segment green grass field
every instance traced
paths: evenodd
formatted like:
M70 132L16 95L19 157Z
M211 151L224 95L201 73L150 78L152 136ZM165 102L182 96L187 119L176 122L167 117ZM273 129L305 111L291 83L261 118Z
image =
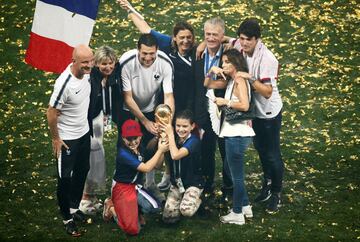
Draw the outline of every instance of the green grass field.
M311 1L295 0L193 1L167 0L161 1L137 0L132 3L156 30L170 34L174 23L181 19L189 20L195 27L198 40L202 39L202 25L207 18L221 16L227 23L227 35L234 36L239 23L246 17L257 17L262 25L264 42L276 55L281 65L279 85L284 103L282 137L282 153L286 165L283 196L283 206L278 214L272 215L265 214L263 205L253 204L254 218L244 226L224 225L220 223L218 217L226 212L212 207L210 214L197 215L190 219L184 219L177 225L171 226L163 225L159 215L148 217L146 226L138 237L128 237L114 224L104 224L100 215L93 218L93 223L82 227L88 232L77 241L307 241L360 241L360 175L359 155L360 145L359 91L360 10L356 0ZM34 69L23 62L28 42L36 0L8 0L1 3L0 10L0 173L0 241L59 241L74 240L64 233L56 199L56 166L51 154L51 141L48 130L45 113L56 75ZM102 1L90 45L94 48L107 44L116 49L119 55L134 47L139 34L132 24L128 22L125 13L113 1ZM260 184L261 170L256 153L252 146L247 154L246 169L246 181L250 199L254 198ZM110 189L112 171L114 167L116 133L108 135L105 140L108 169L108 184ZM217 175L218 188L221 181Z

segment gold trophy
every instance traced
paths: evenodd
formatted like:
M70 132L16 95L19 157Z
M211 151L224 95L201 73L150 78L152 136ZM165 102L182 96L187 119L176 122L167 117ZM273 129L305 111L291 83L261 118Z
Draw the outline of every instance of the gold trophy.
M172 120L172 111L170 107L166 104L161 104L157 106L155 110L155 122L159 124L160 123L167 124L165 125L171 124ZM160 131L159 136L162 142L166 142L167 138L166 134L164 131Z

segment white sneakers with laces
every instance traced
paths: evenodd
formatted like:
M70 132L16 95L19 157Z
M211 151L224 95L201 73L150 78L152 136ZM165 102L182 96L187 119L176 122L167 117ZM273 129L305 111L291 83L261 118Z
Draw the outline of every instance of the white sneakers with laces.
M220 221L223 223L226 223L240 225L244 225L245 223L245 219L244 214L240 213L235 213L231 210L232 211L228 214L220 217Z
M242 206L242 213L234 213L232 209L231 209L229 214L220 217L220 221L223 223L225 223L241 225L245 224L245 218L248 219L253 218L252 205Z
M244 214L245 218L253 218L252 206L250 205L246 205L248 206L243 206L242 209L242 213Z

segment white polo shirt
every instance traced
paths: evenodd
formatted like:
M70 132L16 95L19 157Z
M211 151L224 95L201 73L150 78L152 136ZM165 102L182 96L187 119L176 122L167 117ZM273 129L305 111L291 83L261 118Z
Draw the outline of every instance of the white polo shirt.
M138 56L138 49L133 49L123 54L119 60L120 64L123 87L123 91L132 91L132 95L136 103L142 112L146 113L154 111L157 104L156 99L162 85L164 94L173 93L173 76L174 70L172 62L166 54L158 49L156 57L154 62L151 66L146 68L140 64ZM128 109L124 103L124 110L128 110Z
M90 75L86 74L81 80L77 78L71 73L70 68L72 64L70 64L63 73L59 76L55 82L54 88L49 105L54 108L58 109L61 113L58 119L57 125L60 138L64 140L71 140L80 138L89 131L89 126L87 117L90 98L90 92L91 88L89 79Z

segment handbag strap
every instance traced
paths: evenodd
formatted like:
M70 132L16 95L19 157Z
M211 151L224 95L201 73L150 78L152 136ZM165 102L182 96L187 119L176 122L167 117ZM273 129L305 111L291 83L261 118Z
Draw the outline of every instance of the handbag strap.
M249 82L247 80L246 83L248 85L246 85L248 93L248 100L250 104L252 96L251 93L251 88L249 88L250 86ZM233 80L233 84L229 99L231 100L234 89L235 84L235 80Z

